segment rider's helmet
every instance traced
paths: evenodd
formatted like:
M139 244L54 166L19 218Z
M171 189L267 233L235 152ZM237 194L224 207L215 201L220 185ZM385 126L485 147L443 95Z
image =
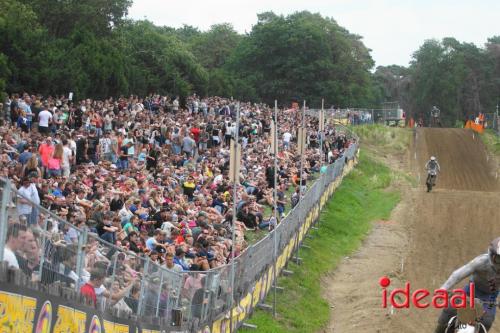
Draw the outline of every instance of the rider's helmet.
M496 271L500 271L500 237L498 237L491 242L489 247L488 250L489 259L490 263Z
M431 161L435 161L436 159L436 157L435 156L431 156L430 159Z

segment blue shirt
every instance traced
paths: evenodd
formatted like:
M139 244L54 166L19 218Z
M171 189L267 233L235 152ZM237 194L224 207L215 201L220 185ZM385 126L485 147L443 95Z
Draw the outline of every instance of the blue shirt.
M26 164L31 157L32 155L32 153L28 151L24 151L19 155L18 160L22 165Z
M180 265L183 269L185 271L189 271L189 266L180 258L176 256L174 256L174 263Z

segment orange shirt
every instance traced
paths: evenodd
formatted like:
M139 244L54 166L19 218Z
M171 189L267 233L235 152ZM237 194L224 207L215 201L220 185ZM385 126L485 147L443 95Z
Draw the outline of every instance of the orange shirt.
M48 166L48 162L53 153L54 149L55 148L51 145L48 145L44 143L39 148L39 152L41 156L42 164L45 168L46 167Z

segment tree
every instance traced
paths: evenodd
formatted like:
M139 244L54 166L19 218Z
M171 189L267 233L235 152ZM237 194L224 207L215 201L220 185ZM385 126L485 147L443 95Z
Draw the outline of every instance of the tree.
M76 29L80 29L87 30L98 36L110 35L113 27L119 26L123 21L133 0L86 0L82 1L78 0L22 0L25 4L30 6L37 15L40 23L44 25L55 38L67 37Z
M411 75L411 71L406 67L395 65L389 66L378 66L374 74L374 78L376 87L374 89L380 93L379 100L388 102L391 101L397 101L399 104L406 112L409 117L416 117L412 111L412 106L410 102Z
M208 75L205 69L199 64L194 56L176 36L166 32L147 21L130 21L117 32L123 42L123 52L129 56L128 71L127 76L131 92L135 94L146 94L152 92L171 93L186 96L194 91L204 95L206 91Z
M258 15L258 21L248 36L241 41L230 59L228 67L237 77L247 81L257 89L257 93L265 101L270 103L275 99L283 101L290 101L295 98L307 100L310 105L319 105L322 96L335 105L352 106L361 106L371 103L374 95L369 69L373 67L373 61L359 36L351 34L332 19L307 12L299 12L286 17L267 12Z
M7 90L14 91L28 90L37 87L37 83L39 79L39 73L37 69L43 67L43 59L37 51L41 49L47 37L46 31L38 24L36 15L29 6L23 4L15 0L0 0L0 35L0 81L4 81Z
M493 106L495 86L494 74L494 62L484 49L479 48L473 44L460 42L453 38L445 38L441 41L433 40L426 41L413 56L411 67L412 74L411 99L414 110L427 116L432 105L440 105L442 118L447 125L452 125L458 121L462 121L472 115L491 110Z

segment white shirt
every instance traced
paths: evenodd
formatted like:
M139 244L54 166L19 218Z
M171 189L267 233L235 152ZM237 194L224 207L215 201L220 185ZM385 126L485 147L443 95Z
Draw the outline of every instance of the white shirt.
M33 202L34 203L38 205L40 204L40 198L38 192L38 190L35 184L31 182L29 187L31 190L33 195L31 199Z
M38 201L39 201L38 194L36 190L36 187L32 187L31 185L27 187L21 186L18 191L20 197L35 202L38 197ZM20 215L27 215L31 214L32 210L32 205L30 204L22 203L18 203L17 208L19 216Z
M171 228L175 226L171 223L167 221L162 223L161 229L166 232L166 236L168 239L171 235Z
M291 133L287 132L286 131L283 135L283 141L286 142L290 142L292 135Z
M127 205L123 205L123 206L120 210L118 214L123 219L130 219L133 215L133 213L125 206Z
M215 177L213 182L216 184L218 184L223 181L223 176L224 175L220 174L216 176Z
M70 160L72 156L73 152L72 151L69 147L65 146L63 148L62 165L62 167L69 167L70 165Z
M105 305L106 299L103 294L107 290L104 285L102 285L98 288L94 288L94 289L96 296L96 301L98 309L103 310Z
M4 258L3 260L8 262L9 266L12 267L19 269L19 264L17 259L14 253L10 248L6 247L4 249Z
M175 263L174 264L172 268L168 268L166 265L165 268L166 266L168 270L169 269L175 272L179 272L179 273L183 271L182 265L181 267L179 264Z
M49 125L49 122L52 118L53 117L51 113L49 111L45 110L44 110L40 112L38 116L39 120L39 126L46 127L50 126Z
M111 152L111 139L109 138L101 138L100 140L100 144L102 152L102 153L106 154Z
M72 139L68 140L68 142L69 146L73 153L73 155L76 155L76 151L77 147L76 146L76 142L73 140Z

